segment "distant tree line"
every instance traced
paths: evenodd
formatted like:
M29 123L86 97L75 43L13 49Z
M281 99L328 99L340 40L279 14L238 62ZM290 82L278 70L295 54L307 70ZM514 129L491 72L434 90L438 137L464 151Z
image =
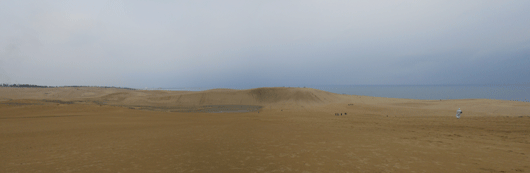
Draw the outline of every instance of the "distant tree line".
M2 87L13 87L28 88L54 88L51 86L44 86L29 84L4 84L6 83L2 84Z
M4 83L0 85L0 87L9 87L26 88L48 88L65 87L88 87L105 88L113 88L122 89L135 90L137 89L125 87L103 86L80 86L76 85L70 86L44 86L40 85L26 84L8 84Z

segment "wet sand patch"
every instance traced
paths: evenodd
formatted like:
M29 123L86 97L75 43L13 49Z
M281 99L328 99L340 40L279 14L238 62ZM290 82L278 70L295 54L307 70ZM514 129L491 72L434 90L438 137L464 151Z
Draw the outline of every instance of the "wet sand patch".
M249 105L216 105L194 106L139 106L141 105L136 106L132 106L125 105L120 107L126 107L131 109L146 110L153 111L176 112L196 112L211 113L234 112L252 112L260 110L263 106Z

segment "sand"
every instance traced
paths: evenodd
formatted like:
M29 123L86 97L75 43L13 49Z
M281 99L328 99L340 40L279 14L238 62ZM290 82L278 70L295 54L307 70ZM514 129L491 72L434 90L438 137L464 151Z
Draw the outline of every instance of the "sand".
M420 100L384 98L335 94L308 88L263 88L248 90L212 90L199 92L130 90L109 88L0 88L0 172L530 172L530 103L522 102L480 99L452 100ZM455 119L457 108L463 109L462 119ZM219 109L233 111L227 113ZM343 112L342 116L334 115Z

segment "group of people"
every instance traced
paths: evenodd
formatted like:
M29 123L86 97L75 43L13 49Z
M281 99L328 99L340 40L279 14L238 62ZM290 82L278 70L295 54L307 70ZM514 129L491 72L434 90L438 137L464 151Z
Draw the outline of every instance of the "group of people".
M459 119L462 113L463 113L460 108L459 108L456 113L456 118ZM344 114L345 115L348 113L335 113L335 116L342 116ZM388 118L388 115L387 116Z

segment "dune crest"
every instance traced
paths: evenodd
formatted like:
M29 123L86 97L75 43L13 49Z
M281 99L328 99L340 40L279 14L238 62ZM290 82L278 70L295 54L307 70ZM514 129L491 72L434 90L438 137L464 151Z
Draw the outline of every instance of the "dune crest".
M150 90L103 89L103 88L82 87L74 88L64 87L66 88L1 88L0 92L4 97L4 99L51 99L67 101L73 101L77 100L98 102L113 105L146 105L169 106L190 106L213 105L258 105L262 106L278 104L313 105L332 103L337 102L343 99L342 95L310 88L287 88L283 87L263 88L259 88L243 90L223 89L215 89L203 91L174 91Z

